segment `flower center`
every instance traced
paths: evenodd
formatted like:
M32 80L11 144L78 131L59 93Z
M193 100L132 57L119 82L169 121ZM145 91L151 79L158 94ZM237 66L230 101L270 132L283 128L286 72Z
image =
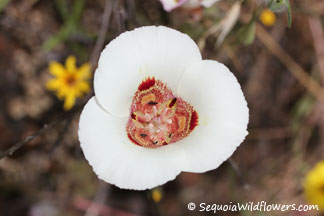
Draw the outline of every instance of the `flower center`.
M198 124L198 114L191 105L180 98L174 96L171 90L162 82L153 78L148 78L140 84L132 100L130 116L126 128L129 139L136 144L148 148L155 148L173 143L178 141L189 135Z
M65 77L65 83L69 86L73 86L76 82L77 78L75 74L67 74Z

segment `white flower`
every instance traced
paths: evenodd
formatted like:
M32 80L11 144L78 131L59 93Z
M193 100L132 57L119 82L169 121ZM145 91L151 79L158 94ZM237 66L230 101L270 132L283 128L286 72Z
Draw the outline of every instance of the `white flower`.
M163 6L164 10L165 10L169 12L178 7L182 6L189 8L196 8L201 6L201 5L205 7L210 7L219 0L160 0Z
M217 61L203 60L198 48L192 39L186 35L175 30L165 27L148 26L125 32L108 44L101 55L94 79L95 96L89 100L81 115L79 125L79 138L84 154L98 177L121 188L141 190L152 188L172 180L182 171L199 173L208 171L216 168L231 155L244 139L247 134L248 114L247 104L239 84L234 76L227 67Z

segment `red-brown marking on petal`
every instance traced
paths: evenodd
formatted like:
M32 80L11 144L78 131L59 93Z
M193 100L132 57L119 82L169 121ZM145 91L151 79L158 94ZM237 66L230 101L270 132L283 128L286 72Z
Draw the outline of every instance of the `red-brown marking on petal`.
M141 81L143 82L139 85L138 89L139 91L143 91L149 89L153 86L155 85L155 79L154 77L150 78L151 77L147 78L148 79Z
M127 134L129 139L135 144L139 146L143 146L140 144L128 133L129 134Z
M198 115L196 111L193 111L191 115L189 130L192 131L198 124Z

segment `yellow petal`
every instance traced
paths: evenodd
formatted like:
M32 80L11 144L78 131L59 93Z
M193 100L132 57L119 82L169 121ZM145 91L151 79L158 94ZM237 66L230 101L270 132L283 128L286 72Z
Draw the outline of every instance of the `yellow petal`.
M76 98L74 94L75 93L69 92L71 93L67 94L66 98L65 96L64 107L63 105L64 110L69 110L74 106Z
M82 91L79 89L75 87L74 88L70 88L69 90L69 94L73 94L75 97L76 98L83 96L82 95Z
M76 58L73 56L69 56L67 59L65 65L66 63L66 68L68 72L72 72L76 70Z
M65 69L63 65L57 62L51 62L49 66L50 73L55 76L60 77L64 75L65 73Z
M90 91L90 87L89 83L82 81L80 82L78 82L76 86L77 89L82 92L86 93Z
M306 177L304 188L304 191L307 199L310 204L314 204L318 205L319 209L324 212L324 190L323 192L324 184L324 161L320 162L310 171Z
M78 70L78 77L81 79L90 79L91 77L90 68L91 70L91 65L88 63L86 63L82 65Z
M60 79L53 79L49 80L46 84L46 88L49 90L53 90L51 91L56 90L57 90L61 88L63 83L62 82Z
M68 95L69 91L68 87L67 87L63 85L62 84L61 88L58 89L57 96L60 100L64 99L64 97L66 97Z

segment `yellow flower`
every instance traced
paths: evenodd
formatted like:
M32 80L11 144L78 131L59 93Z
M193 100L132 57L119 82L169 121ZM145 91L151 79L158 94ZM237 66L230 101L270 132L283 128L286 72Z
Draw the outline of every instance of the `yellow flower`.
M77 98L90 91L89 79L91 78L90 68L90 64L88 63L83 64L80 68L76 68L76 58L73 56L69 56L66 61L65 66L57 62L51 62L49 66L50 73L55 77L51 79L46 83L46 87L48 90L55 91L58 98L64 100L64 104L63 109L67 110L71 109L74 105Z
M312 204L314 205L318 205L319 209L324 212L324 161L321 161L308 173L306 178L304 187L306 199Z
M266 10L263 10L259 18L262 23L266 26L273 26L276 21L276 15L270 10L268 9L264 9Z
M151 192L153 201L157 203L161 201L162 197L163 197L161 188L153 188Z

